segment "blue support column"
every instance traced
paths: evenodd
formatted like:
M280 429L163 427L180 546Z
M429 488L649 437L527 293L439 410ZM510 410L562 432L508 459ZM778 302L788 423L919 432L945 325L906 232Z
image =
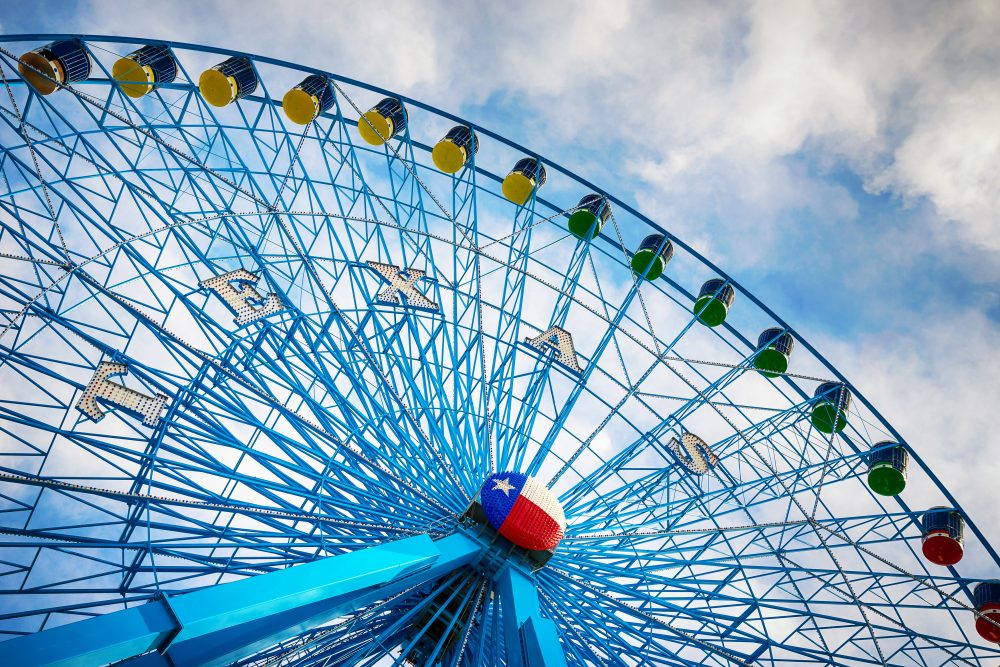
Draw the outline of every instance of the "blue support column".
M12 667L27 666L91 667L127 659L154 650L165 655L175 667L223 665L422 582L429 581L477 560L484 546L461 532L434 542L426 534L160 600L137 607L54 628L4 642L4 664Z
M565 667L566 663L554 622L542 616L539 607L536 585L531 576L516 566L507 565L496 582L500 597L508 667Z

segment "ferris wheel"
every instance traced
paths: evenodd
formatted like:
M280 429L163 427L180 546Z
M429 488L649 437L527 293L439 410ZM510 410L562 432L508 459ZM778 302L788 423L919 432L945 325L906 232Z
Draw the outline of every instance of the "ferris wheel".
M21 35L0 39L0 511L0 654L5 665L383 665L1000 665L1000 555L931 470L847 379L752 294L659 223L566 169L490 131L420 102L322 70L204 46L101 36Z

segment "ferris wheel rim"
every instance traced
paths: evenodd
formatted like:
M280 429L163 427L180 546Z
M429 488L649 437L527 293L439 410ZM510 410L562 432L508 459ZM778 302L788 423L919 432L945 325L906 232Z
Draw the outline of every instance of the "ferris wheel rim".
M225 55L245 56L261 62L305 72L321 73L348 84L374 92L392 94L386 90L320 70L314 70L280 60L234 51L167 41L161 42L181 48ZM801 344L835 376L851 389L852 393L900 443L906 444L893 427L863 395L823 356L804 339L796 337ZM747 297L765 313L788 331L794 331L751 293L717 267L712 262L671 234L670 238L697 260L731 282L738 291ZM486 129L469 123L463 119L409 98L397 96L409 103L441 116L470 126L490 137L526 154L540 156ZM611 194L606 194L607 198L651 227L665 233L669 232ZM99 42L144 44L150 41L141 39L90 35L72 36ZM924 471L934 482L938 489L954 502L948 490L927 467L916 453L906 446ZM605 192L587 181L551 162L543 160L546 165L550 165L576 182L597 192ZM2 42L57 38L61 35L14 35L0 38ZM992 547L968 516L963 512L970 527L996 560L1000 561ZM752 349L754 345L736 329L727 325L727 329L746 346ZM668 277L667 284L685 296L692 296L680 285ZM499 182L499 177L477 166L477 171ZM898 496L897 500L907 513L914 514ZM802 390L795 382L789 381L795 391L805 396ZM429 147L412 140L413 145L429 152ZM557 211L559 207L539 197L540 201ZM955 509L962 509L956 502Z

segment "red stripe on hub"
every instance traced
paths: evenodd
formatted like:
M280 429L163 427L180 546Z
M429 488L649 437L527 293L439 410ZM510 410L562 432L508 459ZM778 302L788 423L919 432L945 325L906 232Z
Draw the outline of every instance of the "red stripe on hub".
M554 548L563 537L563 529L560 524L524 495L520 495L517 499L500 528L500 534L521 547L533 550L545 550Z

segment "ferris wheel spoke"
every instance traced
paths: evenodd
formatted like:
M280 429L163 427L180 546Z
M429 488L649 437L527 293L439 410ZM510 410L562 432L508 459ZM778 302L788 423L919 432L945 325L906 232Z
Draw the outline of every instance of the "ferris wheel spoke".
M72 554L77 561L89 561L106 569L96 575L84 576L73 579L48 582L38 587L21 588L21 592L27 594L57 594L64 591L69 584L81 584L124 571L120 561L99 557L100 553L128 551L170 558L154 567L159 574L169 573L172 584L203 575L206 568L216 573L233 574L249 574L265 572L297 562L306 562L313 559L315 549L299 552L298 546L309 548L309 544L298 545L294 544L268 545L265 536L255 540L236 534L227 537L225 542L184 543L171 540L137 542L86 538L50 530L32 530L5 528L0 533L27 538L4 546L43 549ZM204 555L207 550L241 551L241 557ZM154 566L147 564L138 569L139 573L153 571ZM107 588L108 593L116 593L119 589L117 585ZM144 585L132 589L135 593L144 590ZM170 524L154 526L161 529Z
M344 352L337 348L343 343L332 343L329 339L330 326L325 324L324 329L305 343L313 350L317 344L327 352L338 365L338 373L346 373L351 376L350 370L356 365L344 356ZM360 374L355 373L352 384L360 396L367 397L365 404L376 409L376 414L389 415L389 407L378 407L380 404L365 386L370 380L366 381ZM350 325L342 321L337 323L341 326L342 332L341 341L352 339L359 342L358 332ZM374 363L374 359L368 355L360 355L362 359L375 370L376 375L375 382L388 383L389 377L380 371ZM320 378L330 377L322 368L313 365L310 371ZM278 350L277 359L280 361L287 344L287 340ZM308 355L300 350L300 359L308 359ZM322 411L313 411L317 418L322 419ZM384 386L390 390L389 396L395 398L395 392ZM305 332L306 328L300 328L296 332ZM300 321L309 321L300 315ZM357 349L356 343L352 341L351 345ZM300 395L307 396L305 392L299 391ZM330 381L324 381L330 387ZM295 379L294 372L290 378ZM346 404L341 403L342 410ZM258 348L260 343L254 343ZM332 393L337 394L335 389Z
M443 362L448 343L445 339L446 332L442 323L432 321L428 327L406 315L399 316L374 310L368 312L357 330L359 345L368 348L371 359L384 363L385 388L389 402L394 402L393 393L402 400L401 409L410 411L413 416L407 438L418 442L414 455L427 455L425 442L447 443L452 439L445 434L458 432L459 407L449 402L448 379L430 370ZM468 470L470 462L464 451L456 447L461 470ZM475 483L466 477L462 484L467 488L473 487ZM436 457L432 465L440 465L440 457ZM430 400L435 400L436 407L432 410Z
M568 537L571 541L591 539L586 531L597 530L592 539L613 541L619 538L637 541L661 537L709 535L722 532L730 533L733 539L739 539L751 533L785 542L800 540L803 534L815 530L814 525L829 526L833 529L855 532L864 536L873 543L891 544L900 540L900 525L910 521L910 514L891 514L831 516L817 519L788 519L774 522L727 525L718 521L732 514L738 521L753 504L734 504L729 501L730 490L724 489L713 494L704 494L696 500L701 511L689 513L687 509L693 502L685 498L672 501L657 512L649 512L640 508L630 513L615 509L616 518L613 528L605 517L593 522L583 518L575 522L580 538L571 533ZM636 505L638 499L632 498L629 503L617 503L613 496L610 501L613 507L620 508ZM759 504L766 509L775 502L765 497ZM651 486L640 481L639 486ZM595 505L594 512L599 510L601 506Z
M364 360L368 368L375 376L387 398L387 402L397 404L406 418L405 422L412 426L425 447L436 457L442 469L455 481L454 474L449 464L444 460L434 444L429 439L411 412L409 407L400 392L392 385L391 374L387 374L379 365L376 358L367 348L367 343L359 332L358 327L350 322L344 313L336 304L331 301L332 311L337 315L336 322L342 329L342 340L351 341L352 348L360 353L360 358ZM350 366L347 364L341 364L341 369ZM461 485L456 485L460 490L464 491Z
M364 377L369 362L361 355L345 353L338 344L330 339L330 326L318 327L307 318L302 318L294 328L294 335L277 335L275 342L284 352L270 356L277 361L267 367L269 374L294 361L301 364L301 368L292 367L277 380L262 379L263 385L275 385L292 391L311 407L311 413L321 423L339 413L338 428L346 439L356 441L364 449L382 457L393 456L397 466L404 468L420 461L426 462L420 474L434 478L440 473L426 451L410 447L411 437L398 422L396 413L376 398L372 392L379 390L380 378ZM397 433L397 448L405 456L395 456L386 430ZM346 395L337 380L341 374L348 380L352 393ZM308 383L302 384L302 378L309 378ZM259 350L260 338L254 344ZM350 333L345 331L341 341ZM314 398L320 388L324 391ZM351 372L356 365L359 370ZM337 367L333 372L330 365Z
M964 580L959 578L913 574L898 563L876 553L866 546L863 539L857 540L850 537L845 530L816 522L817 527L846 544L855 548L864 558L870 572L874 573L869 563L873 561L887 568L884 572L891 570L911 583L911 595L922 599L922 595L932 590L940 600L934 600L934 607L951 605L950 609L970 611L972 608L960 598L964 591Z
M350 526L356 522L361 527L367 527L384 539L399 532L423 532L422 526L437 519L434 515L422 516L419 507L404 500L386 501L380 492L367 494L371 507L366 516L353 512L351 506L339 499L348 487L346 481L339 481L336 474L316 472L309 474L267 461L263 467L269 472L260 474L263 479L232 476L224 469L202 466L196 462L179 465L171 458L164 456L157 460L158 478L170 481L172 486L184 491L193 486L196 476L211 476L215 485L223 485L226 490L218 492L223 498L215 503L223 512L234 492L246 494L251 492L268 500L268 511L240 512L256 520L288 530L285 523L266 515L271 512L281 518L293 518L296 512L304 512L306 507L312 507L317 515L296 519L305 522L309 529L294 529L312 534L317 527L322 527L319 538L334 545L340 538L358 532ZM311 487L285 488L278 482L268 482L266 478L273 477L279 480L293 473L312 481ZM392 523L383 530L378 527L391 517ZM259 457L245 456L253 460Z
M869 619L868 613L855 591L853 584L845 573L838 559L823 536L816 528L815 535L827 556L839 572L844 586L866 625L870 639L879 660L885 662L885 657L875 629ZM797 498L787 483L782 480L775 465L770 462L760 451L725 414L713 406L714 410L723 418L744 441L746 446L761 462L768 470L785 495L804 517L810 518L802 504ZM678 373L685 382L696 389L692 383Z
M312 404L311 412L322 423L334 414L330 408L338 407L345 422L339 423L338 428L346 433L349 440L354 440L369 456L384 457L385 453L380 453L367 441L358 438L359 428L366 429L381 424L370 422L370 417L345 401L336 385L336 378L329 375L321 365L323 361L316 353L329 347L324 336L316 337L312 332L313 324L307 320L301 320L299 326L293 326L296 333L291 336L279 336L276 342L283 349L291 342L294 346L299 338L305 339L305 348L300 348L294 357L307 365L304 369L290 368L289 372L280 374L274 378L263 378L258 384L271 390L290 391L301 398L307 405ZM316 393L317 383L326 388L326 394L334 400L321 405L315 404L312 395ZM301 385L299 380L304 377L312 378L309 385ZM339 373L351 367L341 360ZM281 364L268 366L271 372L280 370ZM377 408L375 414L389 416L383 409ZM271 358L288 359L288 355L278 354ZM357 397L363 398L370 395L363 391ZM364 427L364 421L358 422L359 418L370 423ZM259 348L261 338L254 344ZM326 423L327 430L333 425ZM378 439L384 442L384 436Z
M693 604L705 600L717 600L737 603L745 597L743 590L728 584L738 575L752 585L759 581L762 586L753 585L756 596L755 605L787 610L800 599L797 592L782 590L790 583L807 583L810 578L821 583L809 601L818 605L844 606L853 604L851 597L834 581L841 573L834 567L821 568L800 565L795 558L807 556L808 552L781 551L773 554L750 552L731 557L672 556L673 549L666 553L644 550L630 551L606 551L601 557L587 559L586 565L573 565L573 569L589 580L609 578L615 586L623 586L620 592L647 601L642 604L656 605L672 612L683 612L683 608L675 606L667 592L673 589L691 594L674 597ZM856 584L867 586L880 573L860 569L845 571ZM896 608L893 602L874 595L864 601L868 607L890 610ZM900 575L886 577L897 585L908 578ZM827 586L835 587L831 595L825 596ZM915 601L903 604L903 609L908 604L919 605Z
M582 609L572 600L561 599L555 600L540 588L539 593L543 606L551 617L557 620L564 635L563 640L573 655L582 666L590 663L581 655L581 651L586 652L587 656L598 663L626 665L618 656L618 652L609 648L603 637L599 637L595 631L592 623L580 624L577 619L593 616L592 612ZM595 647L600 647L601 654L599 655Z
M643 315L643 318L654 349L654 353L658 358L666 354L661 350L659 338L654 328L652 319L650 315L650 310L647 306L646 300L640 290L638 297ZM610 209L609 216L618 242L617 247L621 257L625 263L631 264L631 258L616 216L613 209ZM640 282L642 279L633 271L630 276L634 284ZM680 333L682 337L693 323L689 323Z
M303 180L309 187L308 210L318 208L331 216L346 219L359 217L350 214L359 207L371 211L371 219L367 221L363 231L349 226L341 231L324 236L319 229L309 230L312 240L299 237L299 242L308 250L307 255L331 255L335 246L344 244L341 237L347 238L351 245L348 255L361 256L367 259L381 258L391 247L408 248L425 258L424 271L433 270L435 265L431 256L432 245L426 232L425 214L419 201L406 205L407 215L394 214L384 202L385 197L377 195L364 175L355 149L341 127L339 137L335 140L321 137L319 141L320 158L326 163L337 211L332 212L324 203L315 181ZM382 233L383 227L394 229L399 241L397 245ZM376 209L381 210L391 221L391 225L385 225ZM416 227L410 225L415 217L425 222ZM331 278L335 287L342 275L332 274ZM302 235L303 225L297 224L292 228ZM415 266L412 261L404 261L403 266ZM291 215L290 220L296 220L298 216ZM367 301L372 301L371 295L367 295ZM388 200L395 203L394 198Z
M550 488L555 485L565 472L570 469L582 453L591 447L594 441L628 401L636 395L640 386L659 365L659 358L650 365L628 389L625 394L603 419L564 462L562 466L552 477L547 484ZM586 476L591 480L590 484L603 481L608 475L617 474L616 470L612 466L614 460L606 462L596 470L591 472ZM645 443L635 443L626 446L625 450L617 455L614 459L629 458L631 450L643 445ZM567 490L565 495L572 498L579 487L579 485Z
M111 237L119 242L104 251L88 259L87 262L90 263L98 259L110 250L120 249L124 247L127 248L126 239L117 234L113 234ZM132 255L132 261L142 263L142 256ZM70 201L61 198L62 201ZM122 183L127 183L124 179ZM68 204L72 207L72 203Z
M366 530L375 533L405 534L419 532L413 529L382 523L369 523L340 517L329 511L321 515L291 508L287 509L276 509L262 505L237 504L203 489L168 485L161 479L150 480L148 486L182 496L161 496L86 485L72 481L42 477L30 477L7 473L0 473L0 482L41 487L78 497L85 496L96 496L119 501L127 505L144 505L149 508L157 508L181 519L189 518L184 509L218 514L240 514L254 519L267 526L286 528L288 521L333 527L347 527ZM124 514L109 514L109 517L124 520ZM300 530L300 537L311 539L308 532ZM197 522L204 527L211 527L201 521ZM10 502L17 502L13 497Z
M711 447L717 458L712 474L721 472L733 494L741 494L735 506L762 502L746 495L756 487L758 494L762 494L778 479L786 478L778 490L782 496L804 480L809 480L819 473L825 475L832 481L840 475L851 475L851 462L857 459L853 454L836 461L832 467L828 462L805 464L791 458L771 445L785 440L788 453L809 451L811 439L797 436L789 440L788 433L796 433L796 424L801 418L803 407L793 406L764 419ZM660 437L658 429L663 428L664 422L660 426L627 445L621 453L610 459L564 495L564 501L573 506L574 500L590 487L596 488L628 467L631 461L648 448L648 442ZM627 506L638 500L632 492L639 491L645 499L668 481L673 481L672 476L653 473L641 484L623 485L621 489L604 485L607 489L605 500L617 499L611 507ZM767 443L769 448L783 457L787 471L775 476L776 469L762 468L755 455L748 458L750 451L744 455L744 444ZM737 484L733 473L727 472L727 466L737 470L741 483ZM697 496L703 493L698 486L693 489ZM676 467L679 473L687 473L682 467ZM747 475L759 469L758 476ZM690 475L691 480L697 479L697 475ZM676 490L689 488L683 485Z
M379 469L380 474L383 474L387 471L378 468L376 465L376 469ZM311 424L309 429L310 431L315 428L315 424ZM365 460L365 457L362 456L362 460ZM291 413L286 413L286 418L289 414ZM268 400L266 396L265 395L265 400ZM297 415L294 416L297 417Z
M600 367L602 357L613 343L622 364L627 390L618 407L611 410L609 416L615 414L625 402L635 397L642 382L647 379L659 363L672 367L665 359L686 333L687 328L682 329L675 338L661 347L658 343L653 365L648 367L636 383L628 378L628 372L617 337L635 299L641 296L641 281L633 279L631 286L613 315L607 311L608 305L601 292L600 280L591 260L596 285L605 309L604 318L607 326L595 348L589 355L586 366L558 411L548 431L527 468L531 473L537 473L573 411L585 389L593 371ZM575 460L583 450L590 446L590 442L600 433L611 419L605 418L569 459ZM554 483L562 475L560 470L550 482ZM628 335L632 340L636 340L633 335ZM564 464L563 471L570 465Z
M320 442L315 442L310 429L297 427L298 434L305 447L297 440L282 438L279 429L267 422L257 421L256 410L238 406L231 408L220 406L231 419L241 420L261 433L268 433L274 444L292 453L297 449L314 460L311 465L292 464L295 459L285 464L285 457L269 460L248 447L244 446L235 438L230 439L231 446L245 455L258 459L258 463L273 469L274 473L284 478L281 482L270 482L273 492L262 486L265 482L259 477L238 477L225 466L213 465L215 460L206 454L204 459L220 478L229 478L249 486L266 497L278 494L298 493L304 503L320 503L320 507L336 507L339 493L348 493L353 496L371 497L373 509L383 507L385 503L398 503L395 516L400 520L412 513L424 514L421 501L416 500L408 507L409 492L405 485L398 487L393 477L384 475L382 470L376 467L366 474L332 456L332 452ZM219 439L217 428L207 429L207 442L226 442ZM302 487L289 476L300 478L304 476L312 481L313 487ZM368 490L356 488L358 480L366 480ZM343 509L356 511L352 501ZM280 497L273 497L272 502L281 503ZM373 483L383 477L387 477L383 482ZM327 495L332 491L337 491L337 495ZM281 472L286 467L288 474ZM426 515L428 520L434 515Z
M417 164L408 133L404 132L401 150L391 145L386 154L386 172L389 178L389 198L392 203L392 220L405 230L413 229L423 232L429 231L428 220L429 213L425 208L424 200L425 188L417 173ZM409 234L401 230L400 247L402 265L408 267L417 266L417 258L421 257L424 263L423 270L438 280L445 279L443 274L439 274L434 255L434 247L426 234ZM414 253L413 258L408 257L408 249ZM442 212L450 219L450 215L446 210Z
M614 621L622 632L642 638L652 636L659 640L646 645L652 653L667 643L679 643L701 653L700 659L708 658L718 663L746 665L748 654L729 648L732 643L743 647L747 642L728 638L723 642L719 632L708 631L709 623L705 622L698 630L687 627L682 628L594 586L577 577L556 569L549 569L552 578L546 576L544 580L554 588L579 601L580 605L593 607L602 615L605 622ZM767 645L767 641L750 636L749 643L755 648ZM595 606L598 599L611 603L614 612ZM664 656L674 657L675 651L665 650ZM604 586L609 586L611 582L601 581ZM632 591L624 590L627 595L632 595ZM624 617L631 617L627 622ZM722 642L727 648L721 647Z
M140 169L130 170L129 174L138 177L146 187L138 190L148 201L159 204L166 211L180 212L186 195L194 200L186 202L199 205L198 213L232 210L237 201L260 205L251 192L239 190L235 183L224 178L202 178L205 174L212 175L206 163L218 147L209 137L210 133L203 117L192 115L192 110L198 106L190 91L183 103L173 106L165 105L152 113L145 111L129 98L123 110L130 115L119 119L110 114L102 117L98 125L118 139L89 147L91 152L109 164L117 157L136 161L153 161L166 167L173 166L180 172L179 179L174 170L165 170L173 182L164 182ZM223 140L222 154L214 154L221 168L230 170L233 162L227 157L238 154L234 146ZM115 170L109 173L128 185L129 181ZM83 108L89 110L84 98L80 98ZM139 121L149 132L138 130ZM135 158L128 154L129 147L136 152ZM193 163L198 167L193 171L186 167ZM174 142L179 143L182 148L175 148Z
M512 224L514 232L524 231L510 239L506 254L506 260L501 263L518 270L505 272L502 278L501 293L491 338L497 341L508 341L507 345L497 344L494 348L487 384L490 392L489 403L493 408L491 415L493 432L498 444L507 442L505 430L509 425L502 422L497 415L501 405L512 400L514 372L521 322L519 315L522 311L532 236L532 223L535 213L535 201L533 198L526 207L517 207ZM498 450L497 468L503 468L510 456L510 452ZM483 290L482 283L484 275L480 274L479 290Z
M550 377L554 364L554 359L547 354L534 359L533 368L529 373L529 382L522 392L515 412L512 397L508 396L497 410L497 419L504 423L513 424L510 428L504 431L505 437L499 444L504 452L505 459L509 458L511 452L515 453L514 464L520 466L520 452L523 452L524 438L523 434L531 432L534 423L539 413L539 407L550 385ZM577 240L556 298L547 324L540 332L549 332L555 329L565 330L567 318L577 289L581 282L581 275L589 257L590 244L583 240Z
M885 663L886 658L876 630L870 618L868 609L859 596L852 581L845 571L837 557L817 528L815 533L823 550L836 569L849 601L853 603L866 627L868 636L874 649L874 654L880 662ZM793 496L792 500L801 511L805 514L803 509ZM861 640L855 642L860 645Z
M516 464L524 456L525 424L533 423L538 414L538 405L551 387L550 378L553 362L548 358L540 363L537 358L537 348L533 364L535 370L530 378L527 390L527 400L521 399L517 412L513 408L513 392L509 389L517 378L517 372L520 343L520 318L511 314L523 312L524 287L529 279L552 289L558 296L551 316L553 322L565 321L570 303L581 303L575 293L581 283L578 278L589 256L589 245L572 261L568 274L561 271L563 287L558 287L531 271L529 262L539 250L530 250L532 228L561 216L568 211L560 211L553 215L534 222L536 201L532 199L526 208L519 208L516 214L513 233L481 246L477 254L507 270L503 284L503 296L494 308L498 311L495 340L509 342L496 345L494 350L491 380L495 408L492 417L492 424L506 424L503 436L498 435L498 444L504 445L499 453L501 467L512 461ZM482 250L502 240L509 242L506 261ZM526 342L532 347L545 346L541 341L546 336L555 334L562 329L555 323L539 336ZM576 360L572 358L565 363L576 366ZM541 248L542 251L558 242L553 242ZM560 349L559 357L568 354ZM613 329L618 325L608 320ZM599 314L592 308L587 308L594 314Z
M710 576L710 572L701 571L689 584L683 578L661 577L656 593L646 593L649 586L657 583L657 579L650 580L648 570L600 572L586 568L580 573L587 581L613 581L610 588L639 608L661 616L667 614L678 620L688 616L704 625L719 624L721 639L726 638L727 646L742 640L758 647L751 656L756 657L765 650L789 653L793 655L816 655L816 649L778 638L749 634L737 629L755 612L766 613L768 617L780 616L790 621L794 619L800 629L809 624L814 625L822 654L833 656L824 638L825 634L839 634L853 622L856 634L866 629L868 623L862 619L851 620L837 609L841 606L855 607L855 603L847 593L832 601L806 598L804 607L798 594L784 598L774 595L782 581L770 584L771 588L757 591L759 597L748 599L727 595ZM822 580L824 587L839 576L837 571L830 571ZM873 605L866 606L882 615L879 606L891 611L891 604ZM670 603L671 596L685 601L686 607L676 607ZM808 569L802 571L806 578L818 576ZM878 656L871 655L868 661L880 664ZM749 581L753 582L762 575L751 573ZM762 582L775 579L774 575L766 575ZM789 640L797 636L797 631L788 633ZM774 568L775 575L784 572L779 568ZM629 585L629 578L634 578L636 583ZM798 583L793 579L788 583Z
M498 260L494 258L490 257L491 260L494 261L498 261L498 262L502 260ZM632 337L634 341L634 336L630 335L629 336L631 339ZM627 334L629 333L627 332L623 332ZM507 266L509 267L507 268L513 268L511 267ZM596 312L593 314L597 314ZM383 222L382 224L384 224Z
M364 379L363 374L372 357L354 355L360 362L356 362L326 342L326 336L317 337L313 336L306 342L306 347L299 350L296 357L302 360L306 367L302 373L293 368L280 383L289 387L305 400L312 403L310 387L298 387L300 377L313 378L309 384L318 383L326 388L327 395L333 400L349 423L345 425L348 433L356 433L359 426L367 430L371 426L361 426L365 424L390 428L400 434L400 443L404 444L410 441L411 436L403 430L392 415L392 410L383 406L388 401L376 401L368 386L388 379L388 374L380 373L374 378ZM323 361L315 356L315 351L326 349L336 364L338 374L344 373L352 378L352 385L367 411L359 411L340 397L335 377L331 376L324 365L316 365ZM329 416L330 405L322 406L317 404L312 409L314 416L322 422L324 415ZM309 331L310 325L298 328L298 333L293 339ZM413 451L418 460L426 457L426 453L418 449ZM437 473L429 461L426 471L431 474ZM358 372L352 374L350 370L356 365L360 366ZM384 441L384 436L380 436L371 442ZM349 331L344 331L343 339L351 335ZM287 339L281 342L287 344Z
M720 533L726 533L736 540L752 540L782 538L787 542L792 542L811 533L813 524L842 539L851 540L850 533L860 535L863 539L857 544L894 543L903 537L900 523L912 519L911 515L905 513L871 515L832 516L810 520L804 519L737 525L721 525L716 522L717 516L711 514L711 519L690 515L683 515L675 522L673 527L662 530L616 530L599 533L570 533L563 539L569 542L568 548L573 549L576 542L589 546L590 541L613 543L626 541L631 544L647 542L658 543L663 538L699 540ZM593 545L594 549L604 552L608 545Z
M826 546L825 543L822 548L826 550L836 566L835 572L840 574L839 575L845 578L846 583L846 576L843 571L843 570L837 562L833 555ZM862 608L861 610L862 614L867 625L867 616ZM871 630L871 626L869 624L868 626L871 634L874 636L874 631ZM877 643L875 644L876 650L881 651ZM852 596L856 603L857 603L856 597ZM846 584L850 587L850 583ZM605 550L604 554L608 553Z
M116 294L102 288L95 284L100 289L106 294L114 299L120 304L133 311L140 316L140 320L150 325L160 333L166 333L183 346L186 352L194 352L197 357L203 360L212 361L205 357L204 354L185 343L178 337L172 334L156 323L152 322L139 311L135 311L128 302L124 300ZM218 369L218 362L211 361ZM347 367L346 364L341 366L342 369ZM233 373L229 371L229 376L232 377Z
M639 455L648 449L651 443L663 441L673 428L678 428L683 417L690 409L699 407L700 397L688 400L682 408L662 419L656 426L640 434L636 439L624 446L618 454L600 465L564 492L564 498L571 506L574 498L579 497L590 488L596 488L616 476ZM782 423L790 415L794 418L798 418L800 411L797 405L773 415L766 420L755 424L751 429L762 429L773 423ZM568 462L553 479L553 484L570 467L570 463L582 454L607 422L603 422L581 445L568 460ZM620 401L621 406L635 394L639 385L659 364L661 360L656 360L644 373L639 380ZM715 445L712 449L722 460L726 456ZM672 466L676 466L675 460L666 457L665 462ZM643 489L643 493L650 493L651 489ZM667 449L660 447L665 454Z
M464 418L462 428L454 434L461 435L466 451L475 453L471 470L477 470L483 478L495 470L497 451L493 421L490 414L489 387L487 380L487 343L484 329L482 281L482 258L478 250L480 242L475 157L474 150L469 166L452 180L452 229L451 242L454 247L452 267L453 292L451 318L453 323L449 347L453 377L453 407L474 406L473 412L477 417ZM472 294L466 295L459 289L462 284L475 285ZM459 246L468 246L469 251L459 252ZM485 439L480 435L485 429Z
M339 320L345 325L349 334L358 344L356 348L367 362L369 368L373 370L380 380L383 387L399 407L405 420L412 428L421 444L426 447L442 467L443 471L455 484L453 490L461 493L465 500L471 500L465 488L458 479L452 466L444 457L438 446L426 434L403 397L393 386L386 374L380 367L376 359L359 335L356 328L342 315Z

